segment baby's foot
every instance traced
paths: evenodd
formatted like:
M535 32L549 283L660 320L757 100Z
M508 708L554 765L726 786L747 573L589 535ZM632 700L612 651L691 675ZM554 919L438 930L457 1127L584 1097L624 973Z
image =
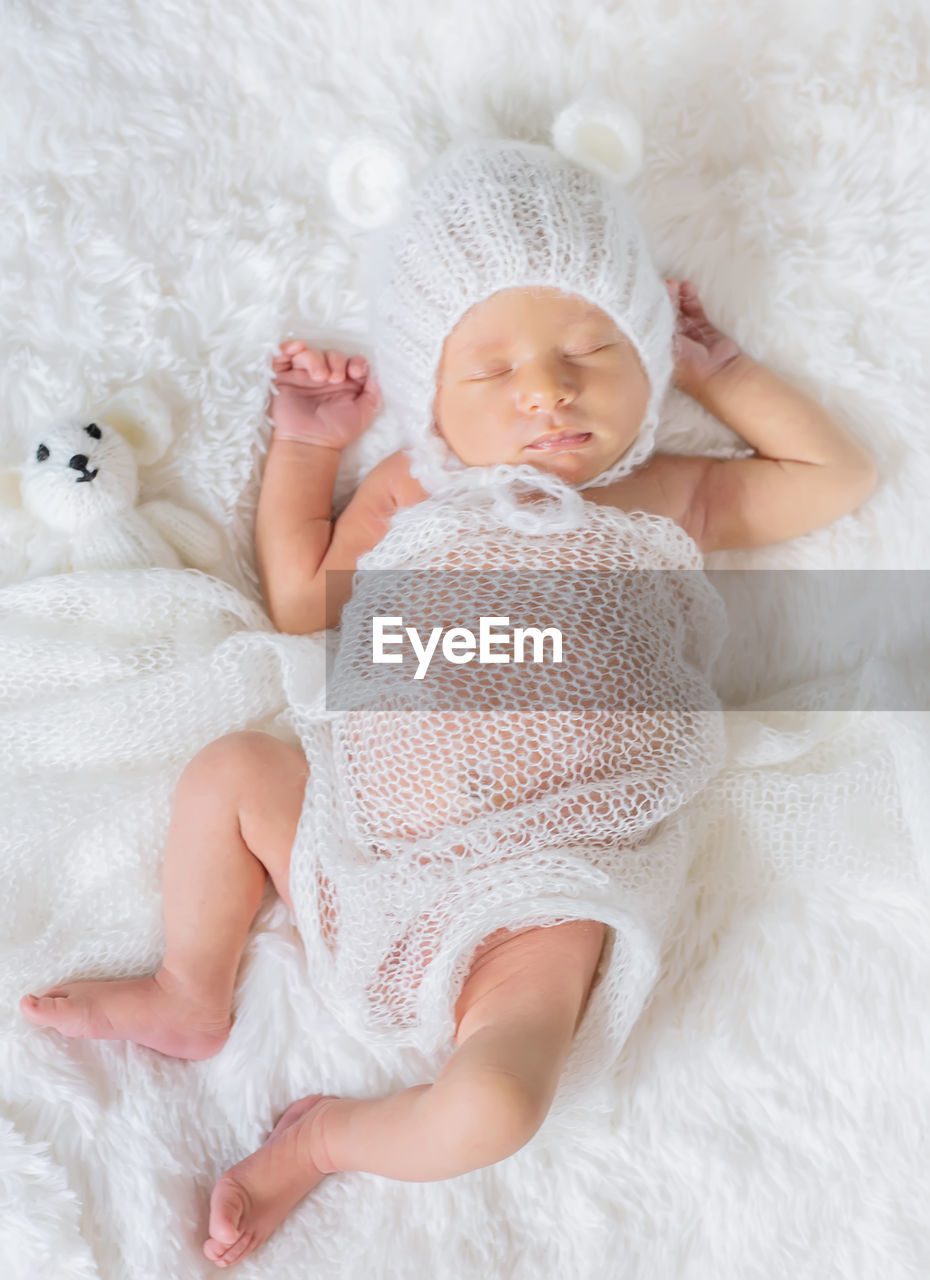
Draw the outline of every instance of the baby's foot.
M228 1037L231 1023L230 1009L211 1002L166 971L162 970L151 977L130 980L77 982L54 988L40 996L26 995L20 1002L20 1011L30 1022L55 1029L65 1036L100 1039L126 1039L172 1057L194 1060L207 1058L219 1052Z
M314 1162L310 1153L310 1130L319 1108L332 1099L332 1095L311 1095L292 1104L283 1114L269 1137L259 1149L224 1174L218 1181L211 1196L209 1226L210 1236L203 1246L205 1257L224 1268L239 1261L261 1245L301 1199L316 1187L326 1174Z

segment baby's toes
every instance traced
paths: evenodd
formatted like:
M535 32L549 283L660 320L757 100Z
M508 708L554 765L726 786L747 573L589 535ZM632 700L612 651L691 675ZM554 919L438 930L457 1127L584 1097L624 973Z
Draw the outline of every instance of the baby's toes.
M53 1027L69 1035L79 1035L83 1032L86 1020L86 1011L82 1006L82 1002L72 1002L67 996L45 995L38 997L27 995L20 1001L20 1010L28 1020L38 1025Z
M242 1237L242 1224L247 1208L246 1199L242 1190L233 1180L221 1179L216 1185L211 1196L209 1222L210 1239L207 1243L212 1245L212 1253L216 1256L225 1252Z
M218 1260L218 1265L222 1267L228 1266L237 1262L256 1248L259 1242L257 1235L254 1231L245 1231L242 1235Z
M208 1260L216 1262L226 1250L228 1246L222 1245L211 1238L207 1240L203 1246L202 1252Z

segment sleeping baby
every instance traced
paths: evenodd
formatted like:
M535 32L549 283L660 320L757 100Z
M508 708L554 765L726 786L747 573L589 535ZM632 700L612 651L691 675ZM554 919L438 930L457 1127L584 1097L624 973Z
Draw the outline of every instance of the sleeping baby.
M700 569L707 552L789 540L855 511L878 483L869 453L821 407L750 357L710 322L692 283L658 276L629 200L615 186L539 145L472 141L444 152L396 220L376 239L368 265L377 381L364 357L286 341L274 363L273 428L256 521L257 562L268 614L280 632L308 635L341 624L337 671L362 698L300 721L303 750L263 732L237 732L209 744L186 766L176 790L163 863L165 957L157 974L117 981L69 983L20 1002L26 1018L68 1036L129 1039L169 1056L203 1060L224 1047L241 953L269 877L294 915L322 1001L360 1040L447 1050L435 1079L381 1098L310 1095L289 1106L262 1147L220 1177L211 1198L206 1257L225 1268L257 1249L295 1205L329 1173L360 1170L409 1181L446 1179L508 1158L537 1133L566 1077L591 1078L615 1059L657 980L662 944L691 855L681 814L723 761L722 715L708 678L721 636L721 602ZM368 570L413 570L413 605L453 626L464 597L434 598L447 572L481 588L505 572L511 590L545 570L566 586L563 624L586 629L580 684L562 685L544 665L507 701L507 673L490 671L494 691L471 702L404 702L402 669L384 686L372 665L371 624L386 576ZM725 460L657 453L653 441L663 399L672 382L746 440L756 456ZM406 446L373 467L335 519L332 500L342 451L365 431L383 404L403 426Z

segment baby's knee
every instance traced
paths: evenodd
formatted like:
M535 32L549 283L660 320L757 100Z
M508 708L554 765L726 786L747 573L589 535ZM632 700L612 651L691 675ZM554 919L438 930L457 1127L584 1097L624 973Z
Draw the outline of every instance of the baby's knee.
M210 742L191 759L185 770L185 774L197 774L215 777L220 774L226 776L242 773L253 773L258 766L275 763L285 745L271 735L254 730L232 732Z
M530 1083L515 1075L490 1070L473 1073L456 1081L445 1097L444 1119L449 1137L463 1163L463 1171L484 1167L509 1157L530 1141L540 1127L548 1110L548 1099L542 1098Z
M201 791L205 788L215 795L219 789L243 800L257 789L261 791L273 782L288 777L302 768L305 778L307 766L302 753L271 735L256 730L247 730L229 733L207 744L189 761L181 776L179 787Z

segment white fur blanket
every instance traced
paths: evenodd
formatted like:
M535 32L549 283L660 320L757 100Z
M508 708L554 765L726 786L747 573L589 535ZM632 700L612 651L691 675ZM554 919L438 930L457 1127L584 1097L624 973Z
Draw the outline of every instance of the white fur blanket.
M927 302L930 247L926 68L930 23L917 6L723 0L714 7L475 0L398 4L209 0L189 6L102 1L53 10L27 2L4 8L0 462L17 459L38 422L142 380L174 406L176 444L144 477L144 497L169 496L215 520L228 538L229 583L189 570L69 575L0 589L0 1274L13 1280L191 1280L216 1273L201 1255L208 1193L217 1175L260 1142L286 1103L311 1090L369 1096L429 1077L414 1053L374 1061L323 1014L287 911L268 895L245 953L232 1037L220 1056L202 1063L172 1062L129 1044L69 1041L23 1023L17 997L45 981L146 970L160 955L160 856L179 770L210 737L252 726L295 740L300 706L319 691L319 642L275 635L261 611L251 547L271 352L287 332L364 351L364 311L354 277L359 242L328 206L322 176L338 140L359 129L384 132L418 162L459 133L481 128L542 140L559 108L584 90L620 91L644 121L647 168L632 188L664 274L694 277L713 317L753 354L813 392L872 447L884 484L862 512L790 544L709 558L709 567L925 570L930 562ZM893 661L870 664L870 635L843 629L819 575L802 594L729 592L742 639L718 663L731 712L731 762L704 798L689 893L654 996L608 1086L551 1119L513 1159L446 1183L399 1183L356 1172L326 1179L240 1272L243 1277L545 1277L675 1280L723 1276L911 1279L928 1274L926 1118L930 1111L928 891L930 718L920 574L895 576L874 613L895 624ZM667 404L661 447L696 453L733 444L733 436L675 391ZM348 463L344 482L391 444L376 430Z

